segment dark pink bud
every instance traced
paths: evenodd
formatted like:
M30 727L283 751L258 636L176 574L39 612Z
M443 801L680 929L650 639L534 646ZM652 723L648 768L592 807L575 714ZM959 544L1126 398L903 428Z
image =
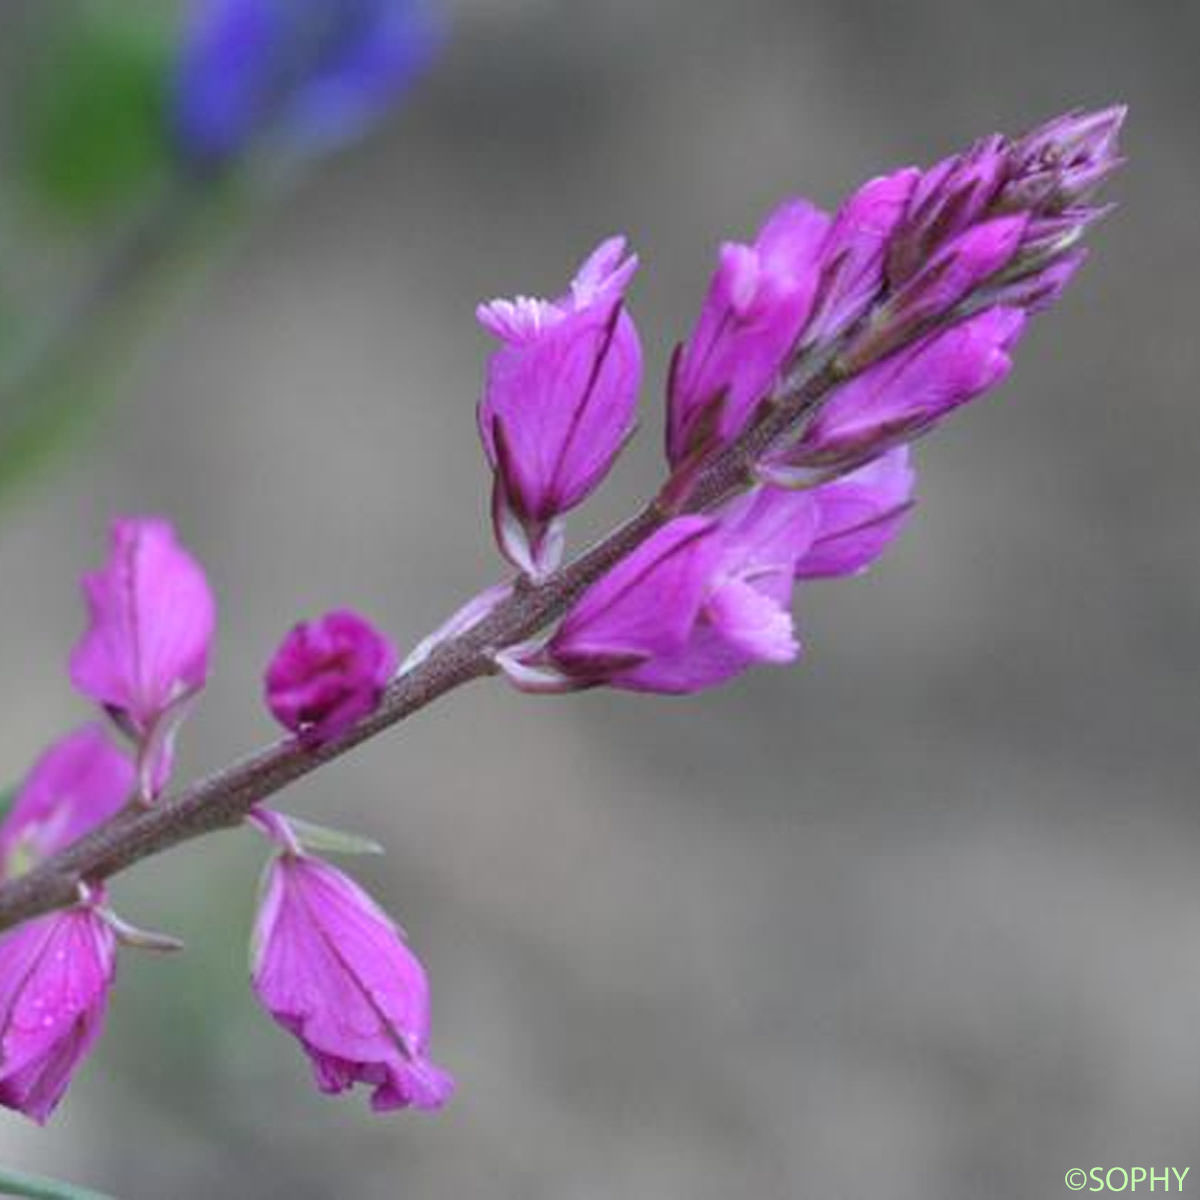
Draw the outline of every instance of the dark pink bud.
M390 640L362 617L351 611L334 611L318 619L296 625L284 639L265 671L265 692L268 708L283 726L318 745L335 738L376 707L397 666L397 654Z
M259 1000L277 1022L299 1039L312 1064L317 1085L325 1093L339 1093L360 1082L374 1088L371 1103L376 1112L409 1107L431 1110L442 1107L453 1092L453 1080L429 1060L430 1004L426 973L393 922L352 879L317 858L284 853L270 863L255 928L252 956L252 983Z
M81 906L32 920L0 938L0 1104L44 1124L64 1095L73 1073L101 1033L109 989L115 976L116 938L110 926L89 906Z

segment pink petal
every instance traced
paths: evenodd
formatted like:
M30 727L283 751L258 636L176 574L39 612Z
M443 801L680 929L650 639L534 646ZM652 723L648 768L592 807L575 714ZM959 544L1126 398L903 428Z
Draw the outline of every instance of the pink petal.
M124 713L143 733L174 700L203 686L207 676L209 652L215 625L215 603L202 567L178 543L169 523L155 518L127 518L113 523L111 556L105 567L82 580L90 617L89 627L71 655L71 677L76 688L98 703Z
M28 868L66 847L117 813L133 795L136 774L131 760L114 746L99 725L88 725L60 739L44 752L26 778L11 809L0 828L0 879L13 877L21 867Z

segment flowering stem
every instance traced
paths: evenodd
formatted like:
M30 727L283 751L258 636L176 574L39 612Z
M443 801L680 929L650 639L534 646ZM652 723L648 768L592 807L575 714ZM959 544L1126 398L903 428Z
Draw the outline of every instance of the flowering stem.
M391 682L377 708L340 735L316 748L293 738L284 739L189 786L148 810L129 808L32 871L0 886L0 931L41 913L75 903L81 881L98 882L182 842L240 824L256 804L423 708L455 688L495 672L494 652L528 639L562 615L581 593L679 512L704 512L752 484L754 462L778 439L789 432L830 389L843 381L844 373L832 360L801 383L785 387L749 428L697 472L684 499L669 506L657 500L563 568L538 583L523 577L483 621L435 646L429 656Z
M527 639L562 615L583 591L675 515L652 503L585 553L541 583L522 582L482 622L438 645L426 659L391 683L378 707L338 737L315 749L294 738L284 739L184 789L177 796L147 811L130 808L34 870L0 887L0 931L38 914L74 903L80 881L100 881L184 841L240 824L255 805L293 782L423 708L453 689L494 672L493 652ZM748 485L751 462L839 379L828 367L783 399L699 473L681 511L694 512L706 510Z
M26 1197L35 1200L113 1200L113 1198L99 1192L43 1177L30 1175L0 1167L0 1196Z

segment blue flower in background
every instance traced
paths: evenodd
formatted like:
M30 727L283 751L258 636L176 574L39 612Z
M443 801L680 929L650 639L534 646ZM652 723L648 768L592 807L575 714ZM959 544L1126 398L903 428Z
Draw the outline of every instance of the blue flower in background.
M173 114L176 140L185 156L200 163L220 163L259 141L317 153L358 136L400 97L428 63L440 41L441 23L423 0L194 0L177 68Z

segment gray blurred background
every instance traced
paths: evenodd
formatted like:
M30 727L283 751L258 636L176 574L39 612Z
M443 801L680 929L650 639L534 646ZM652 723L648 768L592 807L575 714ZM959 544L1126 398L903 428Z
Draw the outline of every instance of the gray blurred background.
M210 569L223 607L216 675L183 741L181 778L204 772L274 735L258 698L261 666L290 622L339 604L360 607L410 645L497 572L472 411L488 342L472 323L477 299L517 291L553 293L602 234L627 231L644 260L631 300L649 352L643 435L573 531L576 544L627 512L658 478L661 381L669 348L691 322L719 239L748 236L778 198L800 192L825 205L885 166L931 160L996 127L1014 132L1068 106L1131 104L1120 213L1096 231L1094 257L1060 307L1029 335L1010 383L921 446L920 508L908 532L868 578L809 588L800 598L808 658L797 670L762 670L712 695L672 700L607 694L534 701L489 682L471 687L288 794L290 809L381 838L389 857L353 866L405 924L433 979L435 1056L457 1075L460 1093L442 1116L370 1116L365 1096L319 1097L298 1048L257 1009L246 987L246 942L262 848L249 834L226 834L135 870L114 889L126 916L180 934L189 952L166 962L125 954L107 1035L48 1130L0 1116L0 1159L141 1200L516 1200L1034 1197L1060 1195L1068 1167L1189 1164L1200 1190L1200 810L1200 594L1196 279L1200 264L1200 6L1185 0L918 0L629 0L587 5L541 0L461 0L445 59L387 128L316 174L213 265L204 289L140 363L132 386L68 469L43 482L0 527L4 773L18 774L46 741L87 714L65 681L65 656L82 623L76 576L100 559L110 513L166 512Z

